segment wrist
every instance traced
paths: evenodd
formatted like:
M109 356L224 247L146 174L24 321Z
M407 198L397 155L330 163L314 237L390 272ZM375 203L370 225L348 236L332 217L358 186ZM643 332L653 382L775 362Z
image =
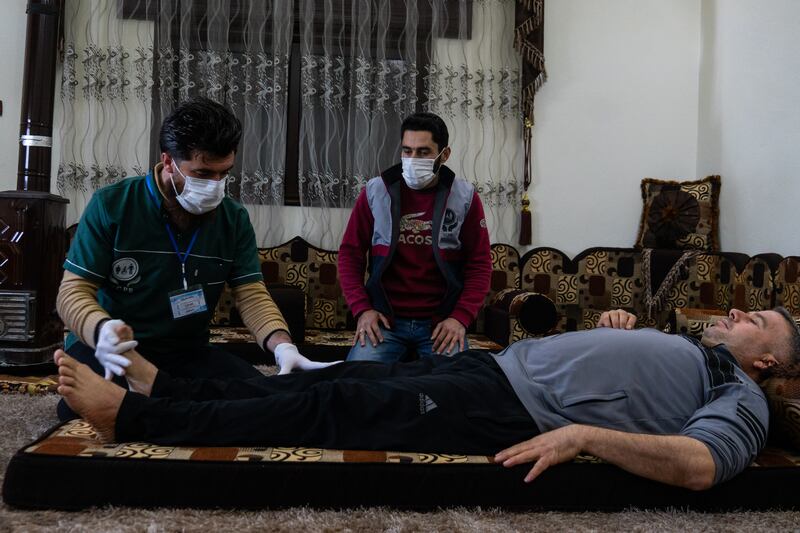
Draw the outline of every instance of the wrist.
M108 318L104 318L97 322L97 323L94 330L93 339L95 347L96 347L99 340L100 332L102 328L103 325L111 319Z
M286 343L292 344L292 340L289 334L286 330L279 329L272 332L264 339L262 347L266 352L274 352L278 345Z
M576 433L575 432L576 444L580 450L586 453L596 455L595 451L600 441L603 430L600 428L579 424L575 425Z
M472 318L464 311L456 308L448 318L452 318L461 324L466 330L472 322Z

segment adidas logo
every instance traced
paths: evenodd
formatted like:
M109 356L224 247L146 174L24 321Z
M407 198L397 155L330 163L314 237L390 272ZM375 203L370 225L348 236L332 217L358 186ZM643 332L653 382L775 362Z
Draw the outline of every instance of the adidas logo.
M419 397L419 406L420 414L425 414L429 412L438 407L436 403L428 396L420 392Z

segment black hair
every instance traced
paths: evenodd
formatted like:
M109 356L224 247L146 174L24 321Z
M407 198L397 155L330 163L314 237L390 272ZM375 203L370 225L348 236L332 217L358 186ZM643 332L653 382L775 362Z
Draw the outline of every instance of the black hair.
M207 98L195 98L180 105L169 116L165 118L161 127L159 138L161 151L167 153L174 159L181 161L191 159L194 152L204 152L220 158L225 157L236 150L242 134L241 122L224 106Z
M431 133L433 141L438 145L439 152L449 145L449 133L446 124L438 115L432 113L422 112L413 114L405 118L401 126L401 139L406 130L417 131L427 131Z

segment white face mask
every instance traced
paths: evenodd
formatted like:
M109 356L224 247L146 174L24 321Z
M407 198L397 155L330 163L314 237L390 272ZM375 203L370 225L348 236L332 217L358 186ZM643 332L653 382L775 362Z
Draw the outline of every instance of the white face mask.
M183 190L179 195L171 175L170 176L171 181L176 194L176 198L180 205L188 212L195 215L200 215L208 212L214 209L221 203L225 193L225 184L227 176L217 181L209 179L203 179L184 175L179 168L175 164L175 169L185 179Z
M405 182L409 188L416 190L422 190L431 184L436 176L433 169L436 161L444 149L432 159L422 158L401 157L402 165L402 175Z

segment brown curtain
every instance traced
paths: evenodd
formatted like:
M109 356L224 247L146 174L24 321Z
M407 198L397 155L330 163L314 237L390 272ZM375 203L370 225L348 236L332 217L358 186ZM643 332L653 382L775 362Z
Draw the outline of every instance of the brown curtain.
M546 79L545 61L543 53L544 33L544 0L517 0L515 16L515 47L522 57L522 73L521 94L522 110L524 122L523 127L524 166L523 173L523 195L521 201L521 222L519 244L524 245L531 244L532 225L529 199L527 191L531 183L532 130L534 123L534 96Z

